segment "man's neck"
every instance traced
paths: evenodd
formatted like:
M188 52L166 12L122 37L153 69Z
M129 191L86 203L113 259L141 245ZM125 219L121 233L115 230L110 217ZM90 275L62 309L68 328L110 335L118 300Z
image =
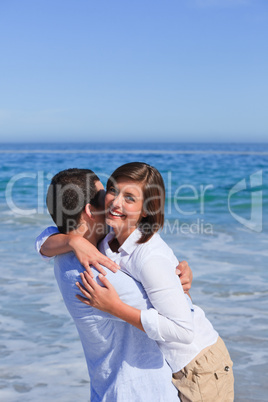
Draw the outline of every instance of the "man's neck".
M79 225L78 228L72 231L71 234L76 235L82 237L86 239L93 245L96 247L99 240L97 235L96 235L95 231L87 225L83 223L84 224Z
M92 236L94 235L89 236L91 235L86 236L88 235L84 235L83 237L87 239L90 243L96 247L97 247L98 239L97 241L97 237L96 235Z

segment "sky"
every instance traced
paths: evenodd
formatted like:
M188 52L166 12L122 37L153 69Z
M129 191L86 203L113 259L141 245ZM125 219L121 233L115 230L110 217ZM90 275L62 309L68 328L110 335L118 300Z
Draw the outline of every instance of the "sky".
M102 141L117 142L154 141L203 142L263 142L268 140L268 0L64 0L0 0L0 142L98 142Z

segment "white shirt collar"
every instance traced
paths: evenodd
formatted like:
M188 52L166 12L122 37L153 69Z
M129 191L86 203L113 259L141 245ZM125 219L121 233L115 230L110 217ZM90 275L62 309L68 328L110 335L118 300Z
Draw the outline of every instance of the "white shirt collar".
M120 247L118 251L121 252L122 250L126 252L127 254L131 254L135 249L137 246L137 242L140 238L142 234L140 230L138 228L134 230Z
M129 236L121 246L119 247L118 252L120 252L124 251L125 253L130 254L134 251L137 246L137 242L140 238L142 234L140 230L139 229L135 229ZM103 244L105 252L105 253L108 257L114 254L118 254L112 251L109 245L109 243L115 236L114 230L110 232L110 233L106 235L105 239L103 240Z

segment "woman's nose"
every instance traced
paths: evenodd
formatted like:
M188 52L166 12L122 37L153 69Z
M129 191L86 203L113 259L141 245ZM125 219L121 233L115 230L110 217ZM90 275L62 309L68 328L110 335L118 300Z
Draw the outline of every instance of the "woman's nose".
M122 206L122 196L119 192L118 194L116 194L113 200L112 204L114 208L117 208Z

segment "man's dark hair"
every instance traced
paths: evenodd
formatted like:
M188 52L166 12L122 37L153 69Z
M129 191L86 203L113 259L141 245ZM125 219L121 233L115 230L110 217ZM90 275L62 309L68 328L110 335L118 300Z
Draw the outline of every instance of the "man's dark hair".
M98 190L96 189L95 182L99 180L98 176L92 171L88 169L82 169L74 168L61 171L52 178L48 191L46 200L49 213L57 226L60 232L65 234L72 230L76 229L79 223L82 212L88 203L96 207L99 207L99 203Z

